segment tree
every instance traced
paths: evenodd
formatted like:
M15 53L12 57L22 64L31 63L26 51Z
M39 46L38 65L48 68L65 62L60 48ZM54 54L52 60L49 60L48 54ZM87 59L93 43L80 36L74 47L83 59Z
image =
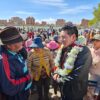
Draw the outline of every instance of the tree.
M97 19L95 18L93 18L93 19L89 21L89 26L91 26L97 23Z
M100 22L100 3L99 3L97 8L96 9L95 7L93 12L94 18L93 19L89 21L89 24L90 26L95 24L99 22Z

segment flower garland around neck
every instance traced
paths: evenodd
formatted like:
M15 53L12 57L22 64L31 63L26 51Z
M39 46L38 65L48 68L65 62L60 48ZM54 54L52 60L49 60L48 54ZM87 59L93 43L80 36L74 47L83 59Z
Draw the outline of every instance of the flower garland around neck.
M67 56L68 55L65 60L64 65L64 69L62 69L60 68L60 64L59 64L61 56L62 50L64 46L62 44L60 48L61 49L59 49L56 57L54 61L55 63L55 68L56 66L54 73L56 73L62 76L68 75L73 69L74 68L74 64L78 54L79 54L79 51L80 53L83 49L83 47L81 46L76 45L72 47L73 48L69 51L71 52L68 52Z

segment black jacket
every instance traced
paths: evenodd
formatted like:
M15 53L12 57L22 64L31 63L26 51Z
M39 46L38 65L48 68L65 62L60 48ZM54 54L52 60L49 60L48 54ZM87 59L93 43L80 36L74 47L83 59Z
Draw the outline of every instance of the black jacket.
M92 58L90 50L85 46L84 45L82 52L79 53L76 60L74 64L74 68L72 72L67 76L66 77L70 79L70 81L66 81L63 85L62 87L63 91L63 96L64 94L65 99L62 100L80 100L80 98L84 98L82 97L86 94L87 90L88 80L88 75L89 69L92 63Z

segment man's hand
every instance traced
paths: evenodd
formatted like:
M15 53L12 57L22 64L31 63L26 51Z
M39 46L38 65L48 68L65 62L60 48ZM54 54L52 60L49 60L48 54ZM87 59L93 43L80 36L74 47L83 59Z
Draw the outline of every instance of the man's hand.
M53 78L56 82L59 77L59 75L58 74L54 74L53 77Z
M59 77L58 79L57 77L57 82L60 83L65 83L67 81L71 81L65 77Z

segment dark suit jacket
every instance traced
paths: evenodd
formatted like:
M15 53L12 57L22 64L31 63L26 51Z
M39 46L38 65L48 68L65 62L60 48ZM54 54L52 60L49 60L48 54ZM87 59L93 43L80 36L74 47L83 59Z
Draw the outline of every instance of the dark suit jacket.
M66 81L63 85L63 93L66 98L66 99L63 100L79 100L79 98L81 98L86 94L88 81L88 75L89 69L92 63L92 58L90 50L89 51L88 47L84 46L82 52L79 53L76 60L74 64L74 68L72 72L67 76L66 77L70 79L70 81Z

